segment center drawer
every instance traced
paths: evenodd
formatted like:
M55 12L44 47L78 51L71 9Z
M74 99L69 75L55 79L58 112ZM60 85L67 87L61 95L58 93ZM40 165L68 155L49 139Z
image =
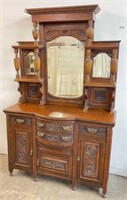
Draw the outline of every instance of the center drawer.
M36 130L36 134L37 140L40 144L41 143L48 148L57 149L57 150L61 150L69 148L72 148L73 144L73 132L74 126L73 122L69 121L70 122L60 121L51 121L47 120L37 119Z

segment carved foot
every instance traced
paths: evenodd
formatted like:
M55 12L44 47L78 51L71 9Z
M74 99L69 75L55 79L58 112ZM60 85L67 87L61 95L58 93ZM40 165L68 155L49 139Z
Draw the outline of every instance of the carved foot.
M13 172L10 172L10 176L13 176Z
M36 175L34 178L35 183L36 181L37 183L38 178Z
M76 189L76 183L72 183L72 190L75 191Z
M106 198L106 191L103 190L105 189L99 188L99 194L104 198Z

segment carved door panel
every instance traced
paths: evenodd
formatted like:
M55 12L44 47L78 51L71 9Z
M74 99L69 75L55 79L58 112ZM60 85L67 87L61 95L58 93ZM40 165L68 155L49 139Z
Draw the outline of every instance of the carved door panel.
M32 156L33 152L32 147L32 136L31 119L28 119L20 117L20 119L16 120L16 117L11 117L11 128L10 126L11 132L10 130L11 135L9 137L9 143L10 147L9 150L10 159L9 161L12 169L16 168L19 169L30 171L32 171Z
M79 181L88 182L95 185L102 186L103 176L104 166L105 148L105 144L104 140L100 140L89 138L90 137L81 136L80 139L80 143L78 161L79 161L78 170L78 177Z

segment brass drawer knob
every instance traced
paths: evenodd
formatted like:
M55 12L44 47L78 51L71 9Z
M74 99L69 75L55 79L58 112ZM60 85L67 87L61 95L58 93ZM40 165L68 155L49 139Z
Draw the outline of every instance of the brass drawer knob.
M62 140L68 142L72 140L72 136L62 136Z
M98 129L94 128L87 128L90 133L96 133Z
M64 125L63 128L63 130L68 131L73 131L73 126L71 125Z
M37 122L37 127L43 127L45 125L43 123L39 122Z
M42 137L43 137L45 133L38 131L37 134L37 136Z
M24 123L26 121L24 119L16 118L16 122L20 124Z

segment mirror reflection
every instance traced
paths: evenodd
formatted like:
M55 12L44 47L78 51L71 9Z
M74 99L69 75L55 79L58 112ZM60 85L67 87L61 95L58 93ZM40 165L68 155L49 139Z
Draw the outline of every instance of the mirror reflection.
M110 78L110 73L111 61L111 57L109 56L105 53L100 53L96 55L93 59L93 66L92 77L108 78Z
M26 70L26 74L29 75L35 74L34 60L35 59L34 52L30 52L25 55L24 63Z
M84 60L84 42L82 42L72 37L66 36L61 36L47 43L47 59L48 79L48 92L53 95L58 97L71 98L76 98L82 96L83 92L83 88Z

